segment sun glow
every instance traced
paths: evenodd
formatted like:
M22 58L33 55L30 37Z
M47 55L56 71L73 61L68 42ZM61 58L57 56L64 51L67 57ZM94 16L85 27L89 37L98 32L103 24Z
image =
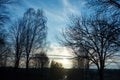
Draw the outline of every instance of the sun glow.
M51 45L49 50L48 53L49 58L63 65L61 66L64 68L71 68L75 65L73 65L74 63L72 58L75 56L72 52L73 51L69 48L57 45Z
M65 59L61 60L61 62L63 65L63 66L71 62L68 61L70 60L63 58Z
M62 60L56 61L62 64L63 68L72 68L72 64L73 65L71 61L69 59L63 58Z

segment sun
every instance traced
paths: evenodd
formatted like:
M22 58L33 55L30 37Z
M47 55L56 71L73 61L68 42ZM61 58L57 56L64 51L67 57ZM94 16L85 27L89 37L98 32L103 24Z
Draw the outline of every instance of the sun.
M73 51L69 48L56 45L52 45L50 50L49 50L47 54L48 54L48 57L54 59L54 61L58 62L58 63L62 64L62 67L65 68L73 68L74 65L72 57L73 58L75 55L71 52Z
M63 58L63 59L59 61L62 65L64 68L71 68L72 66L72 65L71 61L65 58Z
M69 60L64 58L64 59L61 60L62 64L65 65L69 63Z

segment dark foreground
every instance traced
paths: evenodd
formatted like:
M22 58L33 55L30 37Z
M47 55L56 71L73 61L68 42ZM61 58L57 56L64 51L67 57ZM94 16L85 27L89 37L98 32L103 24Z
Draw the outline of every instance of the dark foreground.
M29 70L23 69L7 68L0 68L0 80L98 80L98 78L97 71L93 69L89 70L89 71L74 69L49 69L48 68L44 69L27 69ZM120 76L120 70L107 69L106 71L105 69L105 74L104 76L105 80L120 80L119 78Z

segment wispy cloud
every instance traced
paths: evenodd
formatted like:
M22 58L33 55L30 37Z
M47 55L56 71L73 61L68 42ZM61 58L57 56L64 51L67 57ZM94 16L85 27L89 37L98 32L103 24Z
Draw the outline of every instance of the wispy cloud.
M74 54L73 54L71 49L66 47L59 46L58 44L54 43L55 44L51 44L47 54L48 54L48 56L54 55L52 56L57 55L58 57L62 56L70 58L70 57L74 57L76 55Z
M72 14L77 15L81 14L80 13L78 9L77 6L71 4L69 0L62 0L62 2L64 9L64 13L67 15Z
M46 16L50 18L48 19L50 19L55 22L63 23L65 20L65 18L63 14L59 14L62 12L60 11L54 10L56 11L52 10L45 10Z
M50 41L52 43L56 41L55 36L59 34L59 32L58 31L65 27L67 23L68 24L69 23L69 19L68 17L72 14L76 15L80 15L80 11L78 5L73 4L71 1L75 1L73 0L69 1L71 0L21 0L21 5L17 5L13 11L13 14L15 11L16 15L21 16L22 16L26 9L29 8L40 9L42 8L45 12L45 14L48 19L47 26L48 24L48 41Z

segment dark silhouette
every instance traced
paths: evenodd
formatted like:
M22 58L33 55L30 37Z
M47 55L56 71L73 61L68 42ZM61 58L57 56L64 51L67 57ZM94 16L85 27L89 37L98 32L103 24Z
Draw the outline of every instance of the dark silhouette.
M50 79L55 80L63 79L65 75L65 71L63 67L62 68L62 64L54 61L52 61L51 63L51 67L50 71L51 69L51 74L49 75Z
M94 16L96 16L96 17L105 19L110 22L115 24L117 26L115 27L120 27L119 24L120 26L120 18L119 20L120 14L120 4L119 0L93 0L95 1L91 0L87 1L87 0L85 1L87 2L89 6L88 5L89 8L87 9L92 9L93 10L95 15L91 14ZM119 46L120 46L120 38L119 40L120 35L118 36L117 34L116 38L115 36L113 42Z
M15 63L14 67L17 68L19 67L20 60L21 56L24 51L24 46L25 36L24 27L25 29L23 22L23 20L20 20L20 19L14 23L11 27L11 31L10 29L11 35L11 39L13 48L13 52L15 55Z
M74 18L72 23L66 30L63 34L64 40L62 41L63 43L63 45L70 47L75 50L79 55L80 53L80 56L88 60L89 60L95 64L98 70L99 75L100 79L101 80L103 80L104 74L105 62L106 64L107 59L109 59L113 56L119 51L119 47L114 43L112 41L116 35L120 35L119 34L115 33L119 31L119 28L116 27L114 23L110 23L105 20L100 19L102 20L96 18L96 19L93 18L89 19L81 18L83 19L78 18ZM83 63L86 64L88 65L88 63Z
M11 80L9 79L16 80L61 80L59 79L66 80L86 80L84 79L83 79L83 75L82 70L78 69L62 69L62 72L61 69L51 70L53 69L45 68L42 70L44 71L42 74L41 69L37 69L33 68L30 69L30 68L27 70L23 68L22 70L22 68L16 69L17 68L13 68L7 67L9 68L0 68L0 71L1 79L6 80ZM112 69L114 70L110 69L106 69L105 72L106 76L105 74L105 80L118 80L119 78L120 70ZM90 71L90 74L89 75L85 75L88 76L87 80L98 80L98 75L96 70L94 69L90 69L89 73ZM67 77L64 77L65 76Z
M19 67L19 63L20 59L22 53L25 53L26 57L25 56L26 60L26 68L30 67L29 66L30 54L32 55L33 54L39 53L44 50L46 43L47 30L46 23L46 16L45 18L44 14L42 10L37 10L37 13L33 8L29 8L24 14L23 18L17 20L19 21L15 22L11 28L11 31L12 35L11 33L14 48L15 56L15 67L17 68Z
M45 52L42 52L38 54L35 54L35 57L33 57L35 64L35 68L39 68L43 69L43 68L48 66L49 62L49 59Z
M43 11L38 9L36 13L35 10L33 8L29 8L25 13L23 18L25 29L24 27L25 33L25 42L24 40L25 44L24 42L25 46L26 60L26 68L30 67L29 66L29 55L33 53L30 52L34 52L36 51L37 53L37 49L39 51L42 47L43 49L43 45L44 47L46 43L47 30L46 21L47 23L46 17L44 15Z
M10 7L10 10L7 9L10 4L18 0L0 0L0 79L7 80L99 80L97 79L104 80L115 80L119 79L120 70L118 69L114 70L110 69L105 69L107 64L108 66L110 61L114 56L118 56L120 49L120 15L120 4L119 0L85 0L85 4L89 4L90 5L86 5L91 12L87 13L85 13L84 17L73 17L72 15L70 20L71 22L69 25L62 34L63 38L59 40L61 41L62 45L68 47L72 49L76 56L70 57L72 56L65 56L51 55L47 56L47 52L48 48L50 50L47 46L47 19L42 9L38 9L37 11L33 8L31 8L27 9L23 16L18 19L15 22L13 18L13 24L10 23L10 28L8 23L6 22L10 21L10 18L9 13L11 9ZM65 58L68 59L73 62L73 67L75 68L68 69L64 68L61 63L57 62L56 60L63 59ZM29 6L27 2L25 1L22 7L25 8ZM95 64L96 69L91 69L91 64ZM67 5L67 8L71 7L71 6L68 1L68 4L64 6L66 7ZM78 64L74 61L74 60L78 60ZM15 5L18 7L22 5L22 3L21 2L19 6ZM73 11L69 11L67 12L71 12L75 13ZM54 60L55 61L51 61L50 58ZM11 17L17 17L12 14L13 16ZM12 67L7 67L9 66L14 66ZM59 53L63 51L58 50L60 51ZM86 10L85 12L89 11ZM19 5L19 0L18 3Z
M63 68L61 63L60 63L53 61L51 63L51 68L54 69L59 68Z

